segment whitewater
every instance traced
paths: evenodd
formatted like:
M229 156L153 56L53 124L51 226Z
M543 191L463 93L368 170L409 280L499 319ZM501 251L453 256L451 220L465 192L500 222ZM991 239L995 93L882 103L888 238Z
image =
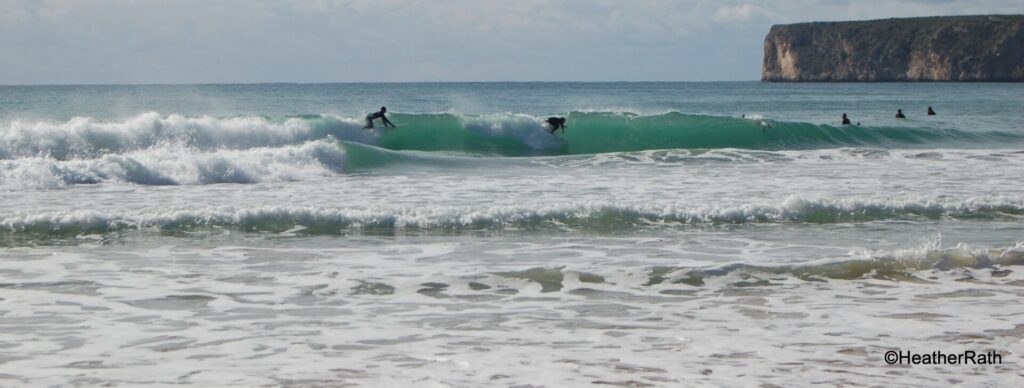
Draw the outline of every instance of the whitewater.
M801 385L813 382L835 385L1011 385L1020 380L1024 349L1024 193L1024 86L1012 84L772 84L732 83L482 83L69 86L0 86L0 327L0 385L29 385L392 386L557 386ZM890 366L882 358L889 351L998 352L1003 364ZM364 117L384 103L396 128L364 129ZM545 118L567 117L567 130L549 134ZM837 123L846 112L855 124ZM909 119L893 118L899 108Z

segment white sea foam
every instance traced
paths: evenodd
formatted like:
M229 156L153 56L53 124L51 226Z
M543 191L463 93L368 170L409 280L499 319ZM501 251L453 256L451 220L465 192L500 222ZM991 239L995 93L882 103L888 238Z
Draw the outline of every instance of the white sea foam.
M309 227L311 232L336 233L351 229L442 229L471 230L479 228L494 229L566 225L574 227L598 227L603 228L710 223L768 223L791 222L834 223L880 220L911 217L1019 217L1024 211L1024 201L1005 198L983 198L960 200L921 199L917 200L837 200L791 196L780 203L690 206L684 204L628 205L603 201L540 203L525 205L426 206L376 205L355 207L299 206L225 206L102 211L86 209L56 212L11 213L0 215L0 223L8 232L31 231L39 232L84 231L101 232L131 228L175 228L203 226L236 227L247 229L268 230L298 226ZM186 167L189 178L195 169Z
M342 172L345 167L345 152L334 142L321 140L303 144L274 148L254 148L243 150L233 150L227 149L207 151L175 145L156 146L151 148L120 154L107 154L94 159L61 160L51 157L31 157L12 160L0 160L0 188L9 190L58 188L71 184L110 182L123 182L148 185L185 185L219 183L244 183L297 180L314 176L322 176Z
M874 385L912 385L933 377L935 370L973 385L1011 385L1019 379L1013 355L1021 353L1019 286L1024 277L1017 267L915 269L906 282L869 275L850 279L804 279L792 275L736 271L706 278L701 286L657 279L657 264L700 264L686 259L712 242L742 248L766 244L785 249L786 242L727 240L677 242L661 239L589 236L569 240L534 238L496 243L486 241L390 240L384 245L337 238L277 240L272 247L236 246L220 239L192 245L165 238L140 247L86 243L73 247L22 248L0 251L0 273L4 273L5 333L13 356L0 366L8 380L22 385L105 384L256 386L261 385L490 385L495 384L581 386L612 381L624 386L696 383L737 386L764 384L799 385L810 379L839 383L851 381ZM881 356L893 348L918 353L996 350L1002 354L1003 365L931 365L927 368L888 366ZM993 250L1020 252L1021 245ZM950 249L921 250L923 256Z
M11 159L21 157L49 157L61 160L83 157L95 157L107 154L128 152L160 145L172 144L204 149L239 149L287 145L325 137L330 135L342 140L364 140L373 135L361 130L361 124L352 119L328 116L330 122L320 123L324 127L319 133L309 120L294 118L276 121L260 117L242 117L220 118L208 116L190 117L174 114L164 117L154 111L118 121L101 121L87 117L77 117L65 122L35 121L13 121L5 128L0 129L0 159Z

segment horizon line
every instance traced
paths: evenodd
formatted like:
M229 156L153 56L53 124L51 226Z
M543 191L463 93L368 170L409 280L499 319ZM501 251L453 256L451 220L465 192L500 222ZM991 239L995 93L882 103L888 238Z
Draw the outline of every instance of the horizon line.
M264 82L208 82L186 83L70 83L63 84L55 83L40 83L8 84L0 83L0 87L32 87L55 86L205 86L228 85L320 85L343 84L428 84L487 83L591 83L595 84L602 83L692 83L761 82L760 78L748 80L715 80L693 81L671 80L613 81L578 81L574 80L556 81L343 81L309 82L274 81Z

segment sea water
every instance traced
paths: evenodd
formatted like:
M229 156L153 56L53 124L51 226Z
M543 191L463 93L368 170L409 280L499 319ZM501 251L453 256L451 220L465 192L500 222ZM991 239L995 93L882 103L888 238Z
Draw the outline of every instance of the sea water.
M447 386L625 386L717 384L1014 385L1021 381L1024 318L1024 84L775 84L739 83L502 83L132 86L0 86L0 384L4 385ZM918 353L998 352L1002 365L887 365L883 356L890 350ZM366 115L383 105L398 128L363 129ZM568 117L567 128L552 135L543 121L550 116ZM838 125L844 112L855 124Z

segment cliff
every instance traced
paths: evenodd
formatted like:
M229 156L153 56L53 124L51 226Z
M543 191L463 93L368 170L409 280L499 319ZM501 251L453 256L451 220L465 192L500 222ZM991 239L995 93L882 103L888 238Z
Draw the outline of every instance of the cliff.
M817 22L772 26L765 40L762 73L762 81L777 82L867 82L906 81L985 81L1018 82L1024 81L1024 15L994 15L985 16L930 17L846 22Z

